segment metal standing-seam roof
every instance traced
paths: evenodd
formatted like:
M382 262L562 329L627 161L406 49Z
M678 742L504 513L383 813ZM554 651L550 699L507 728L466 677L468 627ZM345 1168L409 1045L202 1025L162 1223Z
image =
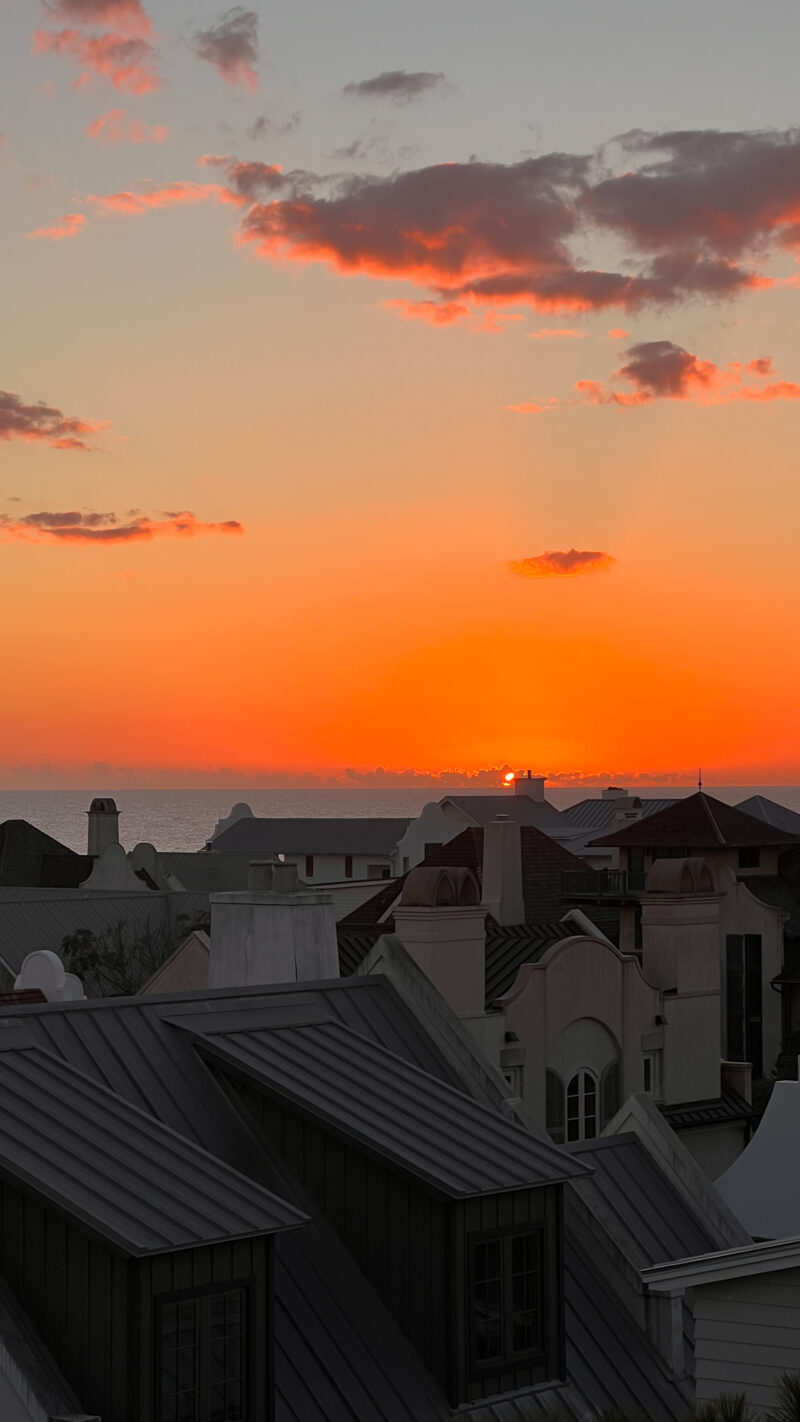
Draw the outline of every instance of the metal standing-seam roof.
M5 1027L0 1033L0 1175L38 1195L128 1256L144 1256L303 1225L307 1216L153 1118L32 1043L23 1028Z
M620 800L605 800L598 798L587 798L563 810L562 815L573 827L600 831L613 828ZM670 806L676 802L675 798L637 797L641 800L641 818L646 818Z
M266 1031L208 1033L200 1018L191 1028L201 1034L200 1047L271 1093L349 1138L446 1197L457 1198L566 1180L586 1173L586 1168L519 1126L457 1090L434 1079L360 1035L333 1021Z

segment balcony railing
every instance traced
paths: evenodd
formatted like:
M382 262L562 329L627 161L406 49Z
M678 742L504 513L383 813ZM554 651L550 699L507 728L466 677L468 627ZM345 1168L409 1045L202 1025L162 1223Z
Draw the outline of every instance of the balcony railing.
M645 872L616 869L586 870L570 870L561 871L561 893L563 899L573 899L628 898L642 893L645 888Z

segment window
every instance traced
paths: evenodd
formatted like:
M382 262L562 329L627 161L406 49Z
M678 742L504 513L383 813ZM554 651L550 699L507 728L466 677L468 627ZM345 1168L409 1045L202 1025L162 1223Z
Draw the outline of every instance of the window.
M349 879L353 877L353 856L345 856L344 861L344 876Z
M443 842L426 842L424 846L424 860L426 860L442 848Z
M653 1090L653 1080L654 1076L653 1069L653 1061L652 1056L645 1056L643 1059L643 1092L651 1094Z
M727 1039L726 1051L728 1060L751 1062L755 1078L763 1075L762 1022L762 935L726 935Z
M391 874L390 867L382 864L367 864L367 880L374 880L379 879L381 880L390 878Z
M503 1068L503 1076L509 1087L513 1097L521 1099L523 1094L524 1069L522 1065L507 1066Z
M597 1094L597 1082L593 1073L585 1069L576 1073L568 1083L566 1094L566 1140L571 1141L595 1138L598 1133L597 1126L598 1109Z
M546 1070L546 1128L554 1143L563 1145L564 1137L565 1110L564 1103L564 1089L561 1080L557 1074L551 1070Z
M500 1365L514 1363L540 1354L544 1348L542 1230L522 1231L512 1229L501 1234L473 1239L470 1246L470 1350L471 1372L494 1370Z
M158 1312L156 1362L157 1403L156 1412L158 1422L248 1422L248 1290L240 1287L224 1292L207 1292L194 1297L160 1300Z
M305 860L305 879L312 878L314 874L314 855L306 855Z
M744 847L739 850L738 855L738 864L739 868L756 868L760 867L760 850L756 847Z

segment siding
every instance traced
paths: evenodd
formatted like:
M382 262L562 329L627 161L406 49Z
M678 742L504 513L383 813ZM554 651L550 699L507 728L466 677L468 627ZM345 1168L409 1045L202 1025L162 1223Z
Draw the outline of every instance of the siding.
M699 1402L709 1400L727 1392L744 1392L755 1406L766 1409L777 1402L776 1384L783 1372L800 1370L800 1270L786 1270L776 1274L756 1276L698 1288L695 1292L695 1363L696 1395Z

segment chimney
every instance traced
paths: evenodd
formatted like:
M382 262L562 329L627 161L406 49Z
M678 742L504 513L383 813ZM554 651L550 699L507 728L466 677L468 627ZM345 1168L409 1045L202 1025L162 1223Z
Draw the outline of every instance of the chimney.
M627 798L629 794L628 790L624 788L615 786L609 786L601 790L601 800L605 801L616 800L622 798Z
M514 785L515 795L526 795L533 800L540 803L545 801L545 776L533 776L529 768L524 775L519 775L515 777Z
M420 866L411 870L405 880L399 902L394 909L395 933L411 956L459 1016L483 1016L485 1000L485 910L480 901L480 891L474 875L465 868Z
M211 894L211 946L209 966L209 988L251 986L336 978L340 975L333 896L299 888L296 866L268 860L252 862L249 869L249 886L246 891Z
M521 829L518 823L505 815L500 815L486 825L484 832L482 902L485 909L502 925L518 925L524 923L525 919L522 879Z
M93 798L88 813L88 856L99 857L109 845L119 844L119 831L118 827L119 813L114 800L110 798Z
M619 795L614 797L614 831L623 828L628 824L638 820L642 817L643 809L641 798L637 796Z

